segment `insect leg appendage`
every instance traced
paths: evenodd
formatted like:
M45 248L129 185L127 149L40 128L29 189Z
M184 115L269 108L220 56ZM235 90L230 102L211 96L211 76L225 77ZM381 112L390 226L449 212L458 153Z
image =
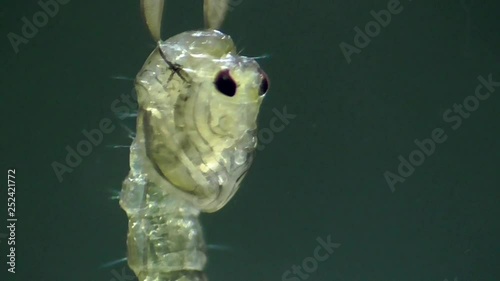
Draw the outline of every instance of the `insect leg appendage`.
M176 74L185 82L187 82L187 79L183 77L182 72L181 74L182 69L181 65L177 64L178 63L173 63L167 59L163 51L160 46L160 48L158 48L160 54L164 61L167 63L169 70L173 71L172 72L169 77L167 82L170 82L175 74Z

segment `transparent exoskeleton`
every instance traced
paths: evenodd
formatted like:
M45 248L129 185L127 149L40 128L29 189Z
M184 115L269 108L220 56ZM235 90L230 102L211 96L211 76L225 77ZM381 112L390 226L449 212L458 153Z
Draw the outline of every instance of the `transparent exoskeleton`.
M221 25L228 7L228 1L204 0L206 29L183 32L164 41L160 39L164 1L154 0L141 0L141 6L149 31L158 44L137 75L135 82L138 100L137 133L130 150L130 173L124 181L119 203L129 216L128 249L128 263L140 280L206 280L203 272L206 260L204 239L198 217L200 212L213 212L223 207L237 191L252 162L256 144L257 118L262 101L269 87L268 78L255 60L238 54L231 38L216 29Z

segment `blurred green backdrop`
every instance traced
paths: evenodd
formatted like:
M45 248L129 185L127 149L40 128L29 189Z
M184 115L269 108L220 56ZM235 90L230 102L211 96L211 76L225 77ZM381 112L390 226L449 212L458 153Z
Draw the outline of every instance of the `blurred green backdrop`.
M341 42L355 46L355 27L362 29L375 18L370 12L386 9L390 1L286 1L244 0L235 1L222 30L231 35L245 55L271 54L271 58L259 61L271 78L271 88L261 112L260 128L269 128L275 110L284 110L296 116L260 150L250 173L236 197L220 212L202 216L208 243L228 246L230 250L209 252L208 276L212 281L297 281L301 280L336 281L445 281L500 281L500 213L498 125L500 102L500 87L477 106L455 131L443 117L444 113L474 94L480 75L500 82L500 3L493 1L401 1L399 13L371 39L368 45L351 54L349 64L340 47ZM128 132L120 125L132 127L134 122L122 122L110 111L113 101L132 89L132 81L112 79L114 75L133 78L154 46L141 20L137 1L67 1L15 54L8 33L22 34L23 17L30 19L42 9L36 1L2 1L0 13L1 25L1 166L5 175L8 167L17 168L16 208L18 220L16 231L16 274L7 273L5 236L0 237L0 280L77 281L111 281L132 280L125 264L100 270L100 264L126 256L127 218L116 201L110 200L111 190L119 190L128 169L128 150L108 147L129 144ZM64 174L61 183L50 166L53 161L64 162L67 146L74 147L85 138L81 131L96 129L103 118L110 118L117 127L70 173ZM384 176L387 170L397 175L400 154L406 159L417 147L413 140L429 138L435 128L442 128L448 137L405 181L396 183L392 192ZM172 1L167 3L163 37L202 26L201 1ZM319 237L328 238L342 245L306 276L283 274L313 255ZM6 213L6 187L3 179L1 196L3 221Z

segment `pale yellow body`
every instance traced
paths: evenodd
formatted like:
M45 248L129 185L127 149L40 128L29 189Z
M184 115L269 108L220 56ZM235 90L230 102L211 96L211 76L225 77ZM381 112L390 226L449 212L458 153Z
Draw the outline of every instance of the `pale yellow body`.
M131 147L130 160L130 172L123 185L119 203L129 216L128 251L128 263L141 281L187 280L206 280L203 271L206 261L204 240L198 217L200 211L212 212L222 208L235 193L250 166L257 143L256 133L257 127L256 122L260 106L268 87L267 77L253 59L238 55L230 37L216 30L210 29L182 33L164 41L160 41L138 74L136 80L139 107L136 136ZM159 36L158 13L150 9L163 5L163 1L143 0L144 13L152 34ZM211 22L221 22L221 19L213 18Z

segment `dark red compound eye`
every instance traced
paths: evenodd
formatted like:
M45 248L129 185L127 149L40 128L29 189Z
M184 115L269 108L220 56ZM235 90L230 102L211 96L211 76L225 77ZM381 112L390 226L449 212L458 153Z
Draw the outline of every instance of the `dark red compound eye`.
M261 76L261 81L259 95L265 95L269 89L270 83L269 84L269 79L266 73L262 70L260 70Z
M237 86L235 82L231 76L228 69L225 70L221 70L217 75L214 81L214 84L217 90L221 93L227 96L231 97L235 95Z

